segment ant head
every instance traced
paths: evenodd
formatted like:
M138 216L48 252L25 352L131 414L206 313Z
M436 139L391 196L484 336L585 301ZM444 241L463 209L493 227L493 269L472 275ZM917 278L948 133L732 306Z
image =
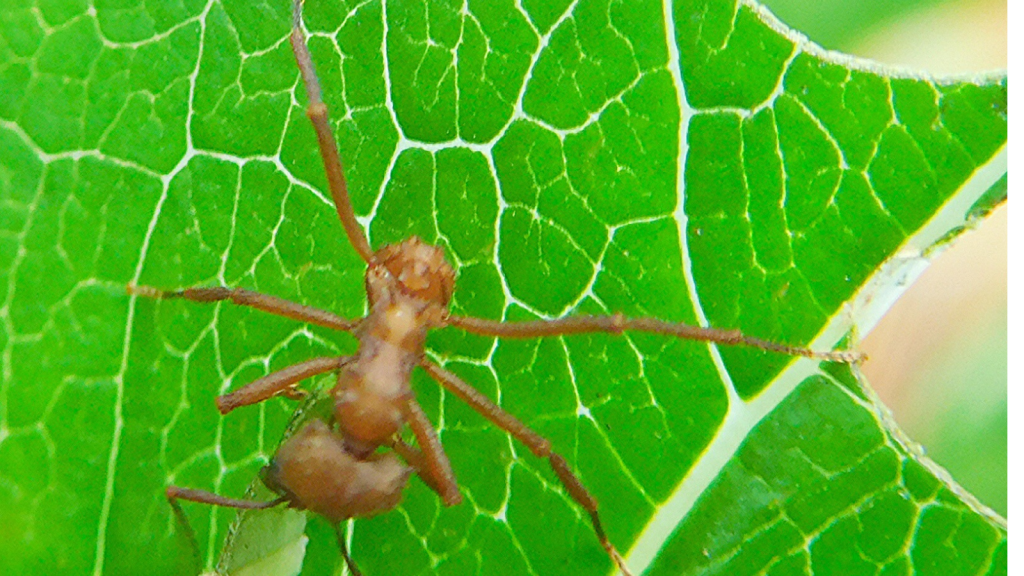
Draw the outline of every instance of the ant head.
M412 470L403 464L393 452L360 460L347 451L342 440L322 420L314 419L282 444L269 465L264 468L262 478L268 488L286 497L292 507L311 510L335 523L354 517L365 517L388 511L397 506Z
M446 310L454 288L455 274L445 258L443 248L427 244L417 237L413 236L399 244L385 246L374 254L374 260L388 272L402 292L417 299L438 305ZM368 277L373 266L368 271Z

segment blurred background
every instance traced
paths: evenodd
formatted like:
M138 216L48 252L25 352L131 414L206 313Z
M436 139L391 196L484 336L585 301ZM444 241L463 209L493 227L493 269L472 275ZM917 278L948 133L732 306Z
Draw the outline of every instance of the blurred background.
M863 368L871 384L909 437L923 445L928 455L948 470L959 483L1004 517L1007 513L1007 209L1005 205L939 255L861 344L870 359ZM1007 68L1007 0L761 0L784 22L823 47L902 67L923 70L933 75L966 74Z

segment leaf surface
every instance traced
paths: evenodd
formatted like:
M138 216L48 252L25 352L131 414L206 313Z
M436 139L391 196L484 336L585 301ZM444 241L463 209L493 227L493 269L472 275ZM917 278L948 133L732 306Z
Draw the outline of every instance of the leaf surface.
M455 313L513 319L614 312L729 328L776 341L828 349L852 330L867 331L935 247L1005 198L1006 80L998 77L946 82L903 76L815 49L754 5L717 0L672 2L310 2L305 20L357 212L375 248L414 235L443 246L459 272ZM288 40L289 3L183 1L159 6L16 2L0 19L0 527L5 574L171 574L215 567L234 512L187 505L201 555L197 566L162 495L168 483L242 496L282 437L295 405L282 398L220 418L212 398L281 367L318 355L352 353L355 339L237 307L128 298L125 284L242 286L358 318L365 311L361 261L345 240L330 200ZM923 458L849 369L760 352L639 334L496 342L447 329L431 335L428 354L552 441L598 498L607 532L638 573L1006 574L1006 521L991 515ZM350 525L353 554L366 574L597 574L612 570L588 523L545 464L420 374L412 385L441 434L467 502L447 510L415 479L398 511ZM341 569L332 529L316 518L310 522L303 574L329 574Z

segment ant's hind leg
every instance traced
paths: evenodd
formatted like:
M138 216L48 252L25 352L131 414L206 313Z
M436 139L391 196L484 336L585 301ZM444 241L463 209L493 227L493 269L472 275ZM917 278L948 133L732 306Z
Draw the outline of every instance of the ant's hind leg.
M352 576L362 576L354 561L349 554L347 544L343 533L342 532L340 523L338 524L334 524L335 531L340 552Z
M426 372L446 389L454 394L483 416L516 438L538 457L547 458L554 472L573 499L588 512L596 535L603 548L622 573L627 576L633 576L621 555L606 535L599 517L597 501L584 486L581 481L571 470L563 457L552 451L550 442L496 405L480 392L453 374L424 359L420 365Z
M462 497L450 463L435 430L415 398L409 398L404 407L404 417L415 437L421 452L417 454L412 452L406 453L413 459L405 458L416 470L420 477L439 495L446 506L453 506L461 503ZM401 456L406 457L398 443L392 445Z
M338 214L347 236L353 247L364 261L371 265L374 261L374 256L364 233L356 219L348 192L337 144L329 124L327 105L322 100L322 93L319 82L302 27L302 0L294 0L293 9L293 27L290 37L290 42L306 89L308 100L307 115L314 126L329 186Z
M185 537L191 544L194 562L197 567L202 565L201 554L195 533L178 501L183 500L211 505L241 509L266 509L285 503L286 499L282 497L266 502L226 498L211 492L175 486L167 486L165 494L179 525L183 527Z
M319 374L339 370L351 361L351 357L318 357L285 368L267 375L244 386L232 392L216 398L216 405L221 414L226 414L237 408L261 402L277 395L293 393L293 388L298 382Z
M172 507L179 508L176 500L184 500L218 506L240 509L264 509L276 506L287 501L283 496L267 502L227 498L211 492L175 486L167 486L165 494Z
M237 305L249 307L280 316L341 331L352 332L360 321L350 321L326 311L292 302L276 297L239 288L215 287L196 287L175 291L167 291L148 286L129 284L126 289L128 294L155 299L183 299L198 302L214 302L229 300Z
M422 452L403 441L401 437L396 436L391 442L390 447L415 470L417 474L427 486L439 495L443 497L448 489L441 481L430 473L426 460L426 456Z

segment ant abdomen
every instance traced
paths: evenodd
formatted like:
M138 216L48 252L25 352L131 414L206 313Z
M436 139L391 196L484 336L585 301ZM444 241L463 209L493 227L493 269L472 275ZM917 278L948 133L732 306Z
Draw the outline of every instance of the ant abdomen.
M354 517L369 517L397 507L412 470L392 452L372 455L365 459L359 459L348 452L341 437L330 429L322 420L314 419L281 445L270 464L264 469L263 481L269 488L285 497L292 507L310 510L327 518L336 523Z

